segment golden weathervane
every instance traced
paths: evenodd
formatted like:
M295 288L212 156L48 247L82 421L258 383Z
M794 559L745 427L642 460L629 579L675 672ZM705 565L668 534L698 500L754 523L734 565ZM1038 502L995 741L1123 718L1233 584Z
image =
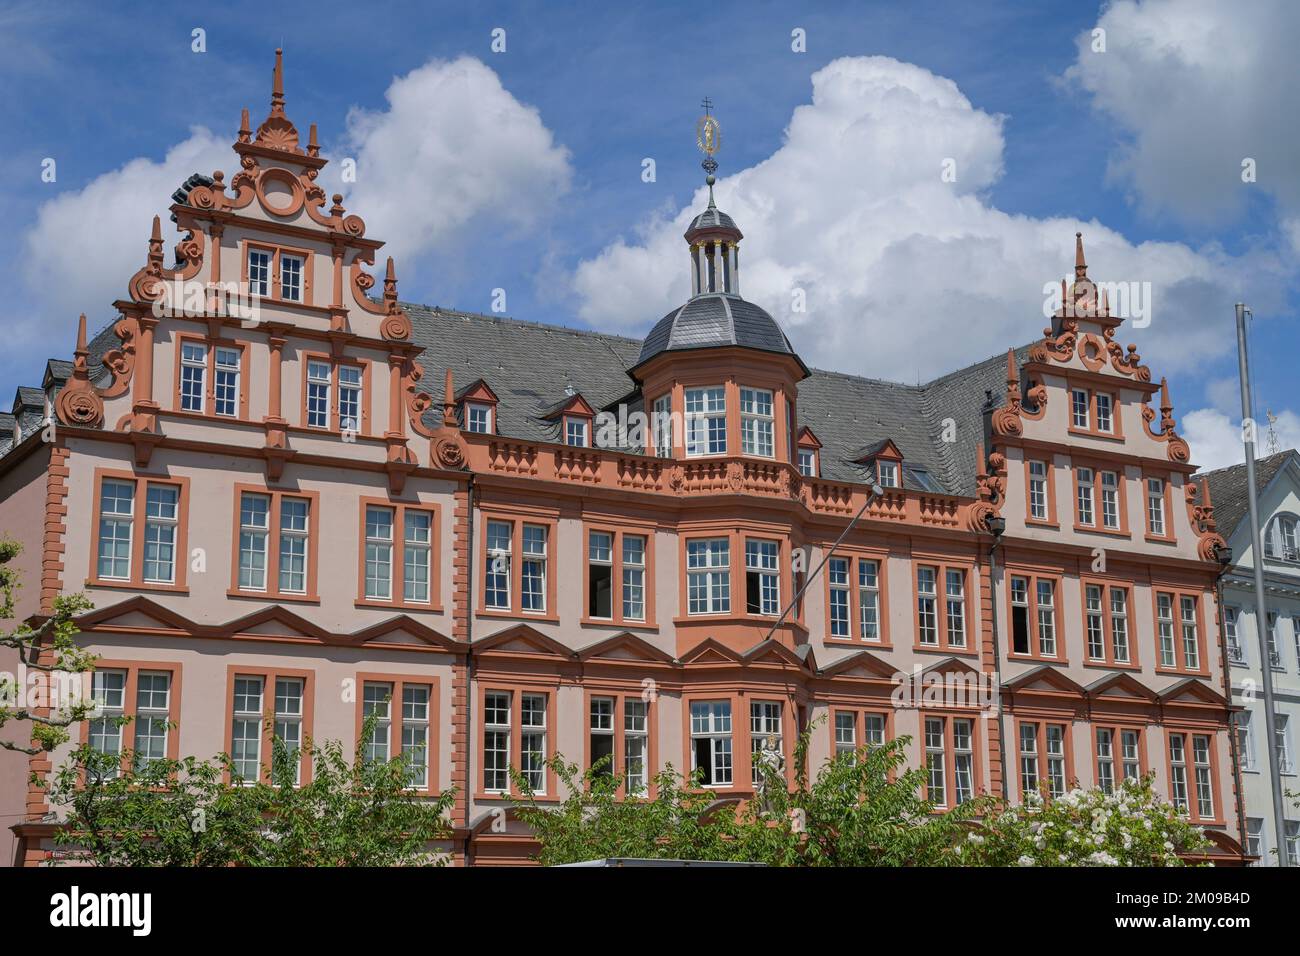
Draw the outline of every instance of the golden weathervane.
M709 114L713 103L706 96L702 102L702 106L705 110L705 115L699 118L697 125L697 146L711 159L720 147L720 129L717 120Z

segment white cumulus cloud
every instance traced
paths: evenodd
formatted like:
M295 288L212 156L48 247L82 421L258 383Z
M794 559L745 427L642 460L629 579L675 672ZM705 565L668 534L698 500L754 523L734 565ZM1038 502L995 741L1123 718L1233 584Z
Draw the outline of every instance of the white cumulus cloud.
M734 217L746 236L741 246L741 293L777 317L806 361L824 367L905 381L931 377L1042 335L1044 288L1072 270L1075 232L1082 229L1092 278L1151 284L1151 327L1137 330L1126 324L1120 336L1136 342L1160 374L1186 370L1231 348L1231 303L1239 281L1254 267L1215 248L1195 249L1173 242L1134 243L1100 223L1009 214L994 206L987 194L1003 173L1003 119L975 108L953 82L917 66L882 57L854 57L836 60L812 75L812 102L795 108L780 148L764 161L720 179L715 189L718 206ZM620 241L576 269L574 280L582 317L596 327L641 331L689 295L685 226L708 198L702 186L686 209L641 225L634 239ZM807 311L792 311L798 289L806 293ZM945 182L941 172L951 159L956 182Z
M1242 429L1239 416L1231 417L1216 409L1198 409L1185 414L1181 424L1181 433L1189 443L1195 463L1206 471L1244 462L1245 458ZM1271 425L1276 434L1278 451L1300 448L1300 415L1288 410L1277 415L1277 421ZM1265 419L1257 423L1255 441L1257 459L1269 455L1269 435L1270 423Z

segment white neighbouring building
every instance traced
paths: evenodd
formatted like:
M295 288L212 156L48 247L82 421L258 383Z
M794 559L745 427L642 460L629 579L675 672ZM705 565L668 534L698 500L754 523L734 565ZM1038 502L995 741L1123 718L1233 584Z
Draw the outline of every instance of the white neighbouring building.
M1276 745L1279 753L1286 807L1284 840L1278 840L1269 775L1268 731L1262 686L1263 676L1254 588L1254 556L1248 510L1245 465L1241 464L1207 474L1219 529L1232 549L1235 560L1223 579L1224 633L1231 673L1233 698L1240 708L1238 729L1247 852L1259 856L1261 865L1277 865L1279 848L1284 848L1292 866L1300 866L1300 781L1297 775L1296 736L1300 721L1300 452L1290 450L1256 461L1256 479L1260 520L1263 534L1264 574L1270 663L1278 724Z

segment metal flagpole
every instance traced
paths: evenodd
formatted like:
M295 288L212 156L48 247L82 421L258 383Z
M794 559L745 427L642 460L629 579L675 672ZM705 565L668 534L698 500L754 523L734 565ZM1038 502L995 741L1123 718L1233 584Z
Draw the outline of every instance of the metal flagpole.
M1246 472L1256 613L1256 625L1260 655L1263 692L1267 728L1270 777L1274 813L1275 843L1279 866L1287 866L1285 810L1281 780L1272 676L1272 658L1268 648L1267 633L1268 622L1264 586L1262 535L1259 519L1255 461L1255 432L1250 385L1245 318L1250 312L1242 302L1235 305L1241 393Z

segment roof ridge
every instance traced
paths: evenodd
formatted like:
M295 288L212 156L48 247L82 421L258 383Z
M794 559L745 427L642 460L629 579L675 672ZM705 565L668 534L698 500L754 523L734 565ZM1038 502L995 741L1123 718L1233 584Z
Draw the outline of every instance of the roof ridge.
M502 315L481 313L468 310L455 309L421 303L399 301L397 305L407 310L421 310L437 313L444 316L477 319L518 326L538 328L545 330L625 342L637 345L642 341L638 338L587 328L574 327Z

